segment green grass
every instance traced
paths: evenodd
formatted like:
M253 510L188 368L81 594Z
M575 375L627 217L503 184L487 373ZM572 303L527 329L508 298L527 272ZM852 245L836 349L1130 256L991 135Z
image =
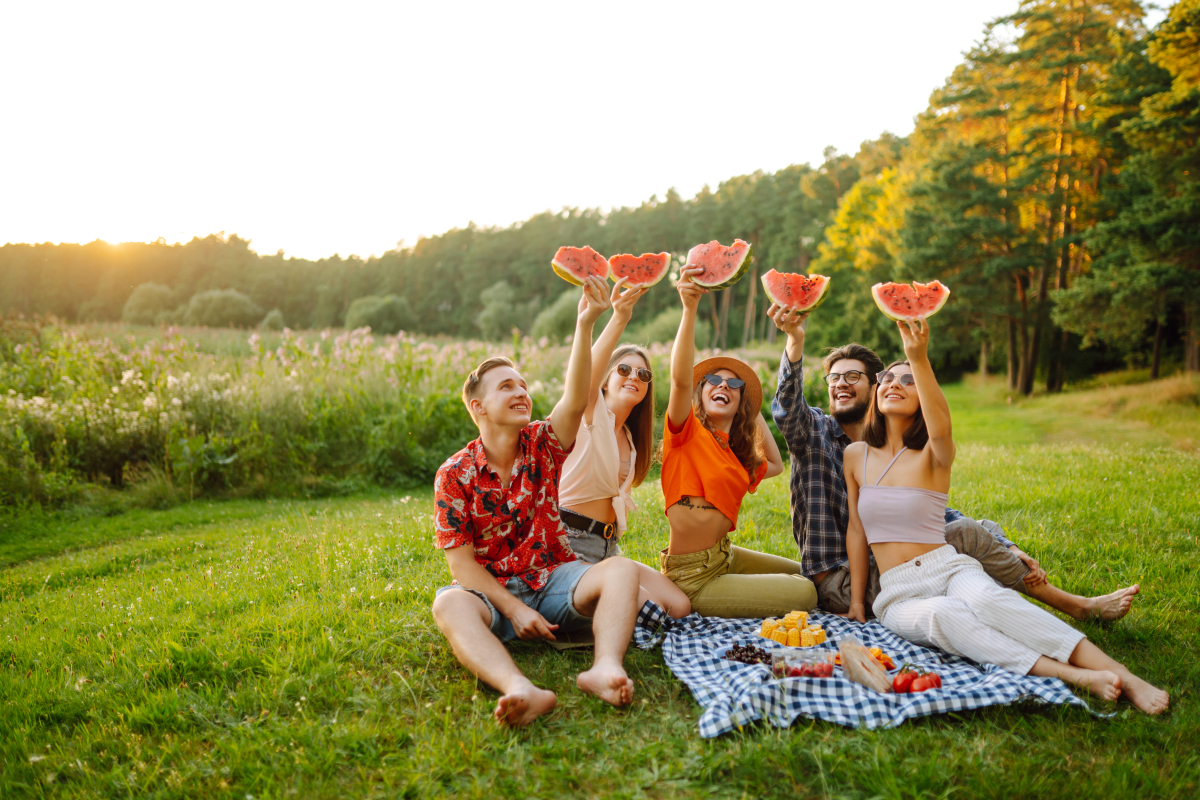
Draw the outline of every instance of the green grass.
M1067 796L1170 798L1200 793L1200 714L1197 709L1200 591L1200 453L1152 440L1138 421L1070 411L1102 404L1089 394L1061 408L1055 398L1008 404L993 388L951 387L960 450L951 502L966 512L999 520L1069 590L1089 594L1140 581L1145 590L1127 620L1083 628L1099 645L1172 694L1172 710L1163 718L1149 719L1122 705L1114 719L1097 719L1079 710L1025 706L922 719L891 731L864 732L803 720L786 731L759 725L710 742L695 732L700 709L655 653L632 652L627 662L639 695L632 708L618 712L576 691L572 680L590 656L524 644L513 646L518 662L534 680L559 692L559 710L529 729L502 731L489 718L495 695L460 669L427 612L435 589L449 580L443 556L431 547L429 491L311 501L201 502L160 512L139 511L107 518L9 517L0 529L0 638L0 797L593 797L878 797L1049 798ZM744 545L793 556L784 478L747 500L736 539ZM649 564L666 536L657 485L646 485L626 551Z

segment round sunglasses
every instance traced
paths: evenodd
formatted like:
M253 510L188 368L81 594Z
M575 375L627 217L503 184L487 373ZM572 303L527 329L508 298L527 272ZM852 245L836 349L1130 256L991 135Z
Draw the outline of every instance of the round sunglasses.
M745 381L738 378L732 378L726 379L719 375L715 374L708 374L703 377L706 382L715 387L719 387L723 384L727 386L731 389L740 389L747 385Z
M880 385L887 384L897 379L902 386L911 386L915 385L915 379L912 373L905 373L898 375L890 371L884 371L877 374L877 378Z
M630 365L622 363L616 367L616 371L620 377L627 378L636 371L637 379L643 383L651 383L653 376L651 370L644 368L637 368L636 370Z

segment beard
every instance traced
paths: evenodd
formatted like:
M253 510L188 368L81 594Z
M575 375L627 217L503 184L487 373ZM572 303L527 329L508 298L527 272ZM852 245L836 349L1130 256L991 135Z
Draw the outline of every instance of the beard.
M862 401L848 408L836 410L831 415L839 424L843 426L860 422L865 416L869 406L869 401Z

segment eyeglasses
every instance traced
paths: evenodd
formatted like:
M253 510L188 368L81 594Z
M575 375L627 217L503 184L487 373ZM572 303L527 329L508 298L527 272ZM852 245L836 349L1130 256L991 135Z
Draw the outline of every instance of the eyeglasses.
M736 378L732 378L726 379L719 375L715 374L707 374L704 378L709 384L715 387L719 387L723 384L728 386L731 389L741 389L746 385L746 381Z
M636 374L638 379L643 383L647 383L651 382L653 375L650 369L643 368L636 368ZM635 369L630 365L622 363L616 367L616 371L620 377L626 378L635 372Z
M827 385L832 385L844 378L847 383L852 385L857 383L860 379L868 377L866 373L861 371L854 370L844 373L835 373L831 372L823 377Z
M884 371L877 374L878 384L887 384L897 379L902 386L911 386L915 385L915 379L912 373L905 373L898 375L890 371Z

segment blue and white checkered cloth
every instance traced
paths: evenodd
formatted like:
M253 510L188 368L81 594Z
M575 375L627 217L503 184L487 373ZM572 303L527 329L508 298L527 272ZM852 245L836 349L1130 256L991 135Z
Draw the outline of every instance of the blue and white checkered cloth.
M874 620L866 625L814 611L809 620L826 628L829 642L803 652L836 651L836 641L843 635L856 635L867 647L881 647L899 666L906 662L938 672L943 681L942 689L904 695L876 693L841 676L840 667L832 678L773 679L768 665L749 665L721 659L720 655L728 646L752 644L769 652L787 648L775 642L758 636L759 620L708 618L695 614L675 621L654 603L647 602L640 612L634 638L640 649L650 649L661 643L665 661L675 675L686 684L704 710L699 723L701 737L712 738L761 719L783 728L802 716L824 720L848 727L875 728L896 727L909 718L1008 704L1024 700L1089 707L1058 679L1016 675L991 664L979 666L969 660L907 642Z

